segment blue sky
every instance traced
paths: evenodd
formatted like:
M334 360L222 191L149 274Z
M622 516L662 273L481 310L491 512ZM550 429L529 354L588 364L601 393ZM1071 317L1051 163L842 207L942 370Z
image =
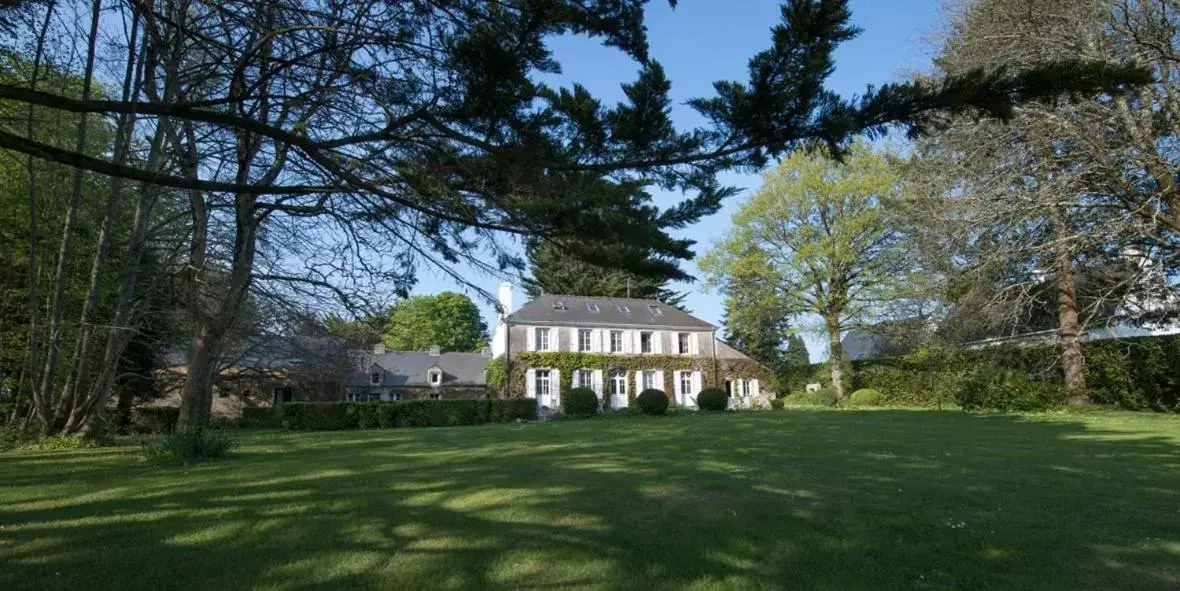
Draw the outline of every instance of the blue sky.
M745 80L747 59L769 45L769 28L779 21L778 0L681 0L673 11L664 0L653 0L648 7L647 23L652 57L661 62L672 82L673 119L683 129L700 123L694 111L682 105L688 98L711 95L714 80ZM839 47L835 70L828 87L845 96L863 93L867 85L884 83L904 76L907 72L926 69L929 63L929 44L924 39L941 20L938 0L850 0L854 23L864 31L858 38ZM557 58L563 65L563 78L580 82L609 105L623 98L618 84L634 78L637 65L616 50L602 47L584 38L558 38L552 45ZM683 232L684 236L696 240L698 255L729 230L731 216L760 183L758 175L727 174L721 181L745 189L720 211ZM676 284L676 290L689 292L686 303L696 316L721 326L722 300L720 294L704 291L699 284ZM446 290L465 291L438 270L422 268L414 294L428 294ZM826 347L816 335L803 332L814 362L826 358ZM464 275L494 294L501 279L493 277L481 278L472 270ZM680 194L656 194L656 203L667 207L679 200ZM490 326L494 326L495 309L474 297L481 306ZM699 275L694 262L685 266L690 274ZM521 305L524 293L516 291L515 306Z

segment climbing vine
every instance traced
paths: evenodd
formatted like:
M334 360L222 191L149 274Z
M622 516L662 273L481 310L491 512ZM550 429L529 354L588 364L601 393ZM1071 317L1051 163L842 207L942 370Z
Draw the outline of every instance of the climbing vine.
M639 391L636 381L638 371L663 371L664 384L659 388L667 392L674 392L673 371L701 371L704 387L718 386L720 381L717 377L756 378L768 386L773 380L773 374L751 359L718 359L714 368L714 359L709 358L663 355L625 356L608 354L570 352L521 352L515 354L510 370L502 358L493 360L488 369L488 384L496 391L503 391L505 377L510 377L508 397L525 396L525 375L528 368L543 368L559 370L562 382L568 383L574 371L579 369L602 370L604 378L613 370L627 371L628 395L632 402Z

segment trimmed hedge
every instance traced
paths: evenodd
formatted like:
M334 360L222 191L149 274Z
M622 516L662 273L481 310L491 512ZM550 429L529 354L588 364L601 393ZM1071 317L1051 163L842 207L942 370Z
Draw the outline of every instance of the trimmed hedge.
M636 400L637 405L644 414L651 415L665 415L669 406L669 399L664 391L657 389L646 389L640 393Z
M849 405L854 406L882 406L884 398L879 391L869 388L865 388L856 391L851 394L848 401Z
M715 388L705 388L697 395L697 403L700 410L709 411L725 411L728 404L728 396L725 391Z
M279 406L282 426L288 429L311 431L368 428L424 427L472 425L494 422L511 422L519 419L536 420L536 404L534 399L511 399L507 400L417 400L390 402L344 403L290 403Z
M790 394L784 398L784 404L788 407L794 406L817 407L828 407L835 406L838 398L837 394L834 389L826 388L822 388L813 392L798 392Z
M562 394L562 406L564 414L567 416L579 418L587 418L597 414L599 402L598 398L593 390L586 388L573 388L566 391Z
M281 426L281 418L278 407L247 407L242 409L242 416L240 422L240 426L246 428L268 428Z
M170 407L155 406L151 407L141 407L132 411L132 423L133 429L139 432L146 432L156 434L164 434L171 433L175 430L179 417L179 407Z

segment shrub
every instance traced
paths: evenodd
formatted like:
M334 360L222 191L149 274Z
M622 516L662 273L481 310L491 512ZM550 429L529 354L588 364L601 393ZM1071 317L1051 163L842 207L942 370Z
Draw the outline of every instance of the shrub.
M180 431L154 437L145 443L142 450L144 457L149 461L162 464L181 465L219 459L227 456L235 444L229 436L217 430L204 429L193 431Z
M722 390L715 388L708 388L701 391L697 397L697 402L699 409L707 411L725 411L728 404L728 395Z
M537 411L536 400L529 398L511 398L502 400L498 399L490 400L489 421L494 422L512 422L518 420L524 420L533 421L537 420Z
M174 432L179 416L179 407L150 406L135 409L132 414L131 424L132 430L141 433L164 434Z
M852 393L848 401L851 406L865 406L869 407L882 405L884 401L884 397L879 391L869 388L863 388Z
M771 400L771 405L772 409L776 410L780 410L784 408L785 404L784 398L775 398Z
M381 428L394 428L397 424L397 419L398 403L381 402L372 404L376 417L377 425Z
M101 446L101 442L88 439L80 435L60 436L52 436L38 439L34 438L28 439L18 445L19 448L32 451L41 452L65 451L90 448Z
M14 403L0 403L0 426L5 425L8 421L15 405Z
M966 411L987 410L1010 411L1036 411L1057 408L1064 404L1067 395L1064 386L1052 382L1033 380L1026 373L982 368L966 373L956 398L961 408Z
M564 413L567 416L578 418L587 418L596 415L599 403L597 395L590 389L586 388L572 388L563 393L561 402Z
M637 405L643 414L650 415L665 415L669 406L669 399L664 391L657 389L646 389L640 393L636 400Z
M785 406L790 407L794 406L815 407L830 407L836 404L838 397L834 389L828 388L822 388L813 392L801 392L793 393L784 398L784 402Z
M280 408L282 418L281 423L283 427L292 430L338 430L356 427L355 415L350 417L347 408L352 405L345 403L312 403L296 402L283 404Z
M248 407L242 409L242 416L240 422L240 426L247 428L269 428L281 426L281 418L277 407Z

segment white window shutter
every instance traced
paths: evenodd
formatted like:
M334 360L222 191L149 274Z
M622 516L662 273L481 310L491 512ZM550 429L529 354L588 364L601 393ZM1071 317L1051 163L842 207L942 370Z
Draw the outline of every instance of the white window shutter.
M655 372L656 388L665 392L666 394L666 389L664 381L664 370L658 370Z
M603 371L599 369L597 370L593 370L592 379L592 387L600 399L602 398L603 390Z
M640 331L636 330L631 331L632 346L631 353L642 353Z
M653 331L651 337L653 341L652 351L656 354L663 354L662 341L662 333L658 331Z
M536 399L536 389L535 370L530 368L525 371L526 390L526 397Z
M536 350L536 328L529 326L526 332L526 350L531 352Z
M703 388L703 376L701 371L693 371L692 382L693 392L689 393L694 395L700 392Z
M551 372L551 394L554 401L554 405L559 405L561 389L560 385L561 383L559 370L553 369Z
M754 397L760 397L760 387L759 380L754 379L750 380L751 384L751 395Z
M576 380L580 370L572 370L570 377L571 381L570 385L571 389L577 387Z
M689 333L689 351L691 355L696 356L700 355L700 349L698 339L699 334L694 332L695 333Z

